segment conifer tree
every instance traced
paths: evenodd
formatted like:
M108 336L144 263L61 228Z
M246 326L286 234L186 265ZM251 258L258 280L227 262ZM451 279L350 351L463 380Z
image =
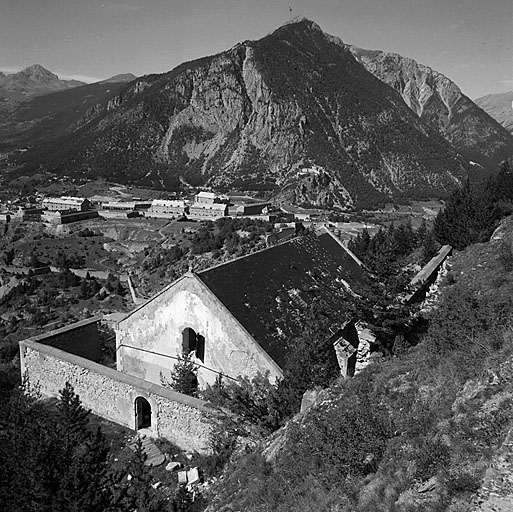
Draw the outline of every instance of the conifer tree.
M161 382L163 386L171 388L178 392L192 396L197 396L198 388L198 382L197 375L198 369L196 364L192 358L192 353L183 356L179 355L178 359L171 372L171 381L170 383L161 372Z
M126 467L117 475L118 481L117 485L112 485L111 503L108 512L120 511L157 512L165 512L165 504L163 500L159 498L157 494L151 485L151 481L152 477L145 463L147 455L144 452L141 439L137 438L134 448L134 453Z

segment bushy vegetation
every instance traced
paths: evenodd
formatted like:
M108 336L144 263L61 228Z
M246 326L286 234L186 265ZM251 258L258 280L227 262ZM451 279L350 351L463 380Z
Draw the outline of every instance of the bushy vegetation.
M260 510L333 510L334 505L344 512L367 512L373 510L395 510L397 500L401 499L404 510L419 510L414 490L434 476L435 490L423 496L425 510L446 510L450 503L470 504L474 493L479 487L487 467L511 425L513 387L512 374L513 336L510 328L503 326L511 310L505 297L487 304L478 302L479 290L463 292L464 282L455 290L450 284L439 307L431 313L431 323L423 342L399 356L388 357L368 367L354 379L336 383L324 398L322 404L287 425L269 449L267 462L258 452L243 456L231 467L225 482L216 489L215 503L231 503L249 512Z
M372 237L365 229L349 242L349 247L360 259L370 272L365 278L361 295L353 300L353 305L356 315L370 326L382 348L387 351L397 350L404 344L415 343L415 334L419 327L419 319L414 316L416 306L405 301L408 291L408 285L415 272L435 255L440 246L434 239L433 234L424 223L415 231L409 222L395 227L393 223L386 229L382 228Z
M195 235L192 240L191 250L193 254L202 254L206 252L212 252L219 251L224 248L230 255L238 251L243 253L245 247L250 248L254 247L261 238L264 235L272 230L272 226L268 222L244 218L220 218L214 222L205 223L198 231ZM239 232L243 232L242 236Z
M89 425L89 413L81 404L80 400L68 382L60 394L60 399L55 408L38 400L37 390L31 389L27 383L12 391L4 404L4 413L0 421L1 433L0 454L2 461L0 468L0 501L4 510L68 512L72 510L125 512L130 510L151 511L156 512L170 510L173 504L168 502L151 487L148 467L144 465L145 457L139 442L133 456L128 459L125 465L116 464L102 431L91 429ZM129 481L127 474L133 476Z
M201 223L198 230L192 235L187 235L185 242L169 248L159 246L146 250L144 258L141 264L141 268L144 272L144 279L152 292L161 288L163 278L172 281L185 273L188 269L200 270L225 259L241 256L257 249L265 247L265 234L272 232L272 225L264 221L245 218L221 218L215 221L205 221ZM158 280L153 283L153 275L157 276Z
M511 260L512 237L510 220L503 229L503 239L471 247L450 261L453 268L444 279L438 300L422 313L423 329L414 328L415 341L410 337L403 338L400 350L386 351L352 380L335 381L317 405L304 415L295 418L270 438L263 453L261 448L235 459L221 484L217 486L213 500L216 505L227 503L250 512L301 510L368 512L378 510L465 510L469 508L488 468L510 429L513 406L513 332L511 326L513 283ZM407 225L398 228L393 226L373 237L362 234L353 244L353 249L382 280L398 277L389 271L428 257L425 246L436 248L432 236L424 226L416 232ZM482 238L496 226L497 216L485 217L480 234ZM461 210L448 208L444 220L452 223ZM263 408L253 409L264 418L268 418L271 400ZM255 389L253 385L245 398L251 397ZM506 202L508 191L503 191L502 201ZM390 314L398 318L397 309ZM378 332L383 323L374 326ZM424 484L426 491L417 492ZM394 298L387 296L388 305Z
M497 176L489 178L486 182L473 182L467 181L461 189L457 189L447 200L445 208L438 214L434 224L434 233L438 241L443 244L449 244L458 249L462 249L473 243L486 241L497 226L500 220L513 212L513 172L507 160L502 166Z

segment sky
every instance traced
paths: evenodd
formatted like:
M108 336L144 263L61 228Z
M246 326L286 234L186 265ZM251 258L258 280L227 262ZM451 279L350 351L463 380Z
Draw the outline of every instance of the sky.
M295 16L304 16L318 23L325 32L338 36L345 42L364 48L394 52L414 59L442 73L455 82L465 94L474 99L489 94L513 90L513 0L0 0L0 71L14 72L33 64L39 64L65 79L73 78L88 82L98 81L120 73L132 73L138 76L169 71L182 62L223 51L244 40L260 39Z

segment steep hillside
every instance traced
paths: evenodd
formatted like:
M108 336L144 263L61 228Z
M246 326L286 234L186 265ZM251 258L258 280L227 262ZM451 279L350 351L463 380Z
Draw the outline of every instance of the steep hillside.
M474 101L476 104L502 125L510 132L513 133L513 91L504 93L487 95Z
M29 169L41 164L71 173L87 167L89 173L124 182L129 181L160 186L176 186L178 177L193 185L206 184L220 188L260 191L296 202L347 207L374 205L389 198L441 196L461 182L466 175L465 162L443 138L428 127L407 107L395 91L366 71L346 49L322 32L316 24L308 20L300 20L284 26L259 41L248 41L218 55L183 64L169 73L143 77L127 85L120 94L84 117L79 128L53 145L45 145L23 154L21 162Z
M121 77L118 82L107 81L84 85L61 91L42 95L28 99L9 112L4 112L0 119L0 147L5 150L19 149L43 141L48 141L74 130L79 122L90 112L98 111L102 102L108 103L109 99L114 98L125 85L125 80Z
M366 50L349 45L350 51L367 70L399 92L406 103L425 123L451 143L458 151L470 159L485 166L503 161L507 157L513 155L513 136L502 126L497 123L498 119L477 100L478 106L462 93L457 86L442 74L409 58L393 53ZM513 92L509 104L510 108ZM513 114L511 118L513 124Z
M249 454L239 454L211 491L208 512L222 510L227 505L233 510L282 512L297 510L356 512L467 511L511 511L513 504L511 478L513 391L513 304L511 298L513 290L513 221L511 217L504 220L489 242L474 245L452 256L438 285L438 290L423 313L429 324L416 346L394 348L394 356L371 356L371 364L351 380L339 381L322 393L312 408L294 418Z

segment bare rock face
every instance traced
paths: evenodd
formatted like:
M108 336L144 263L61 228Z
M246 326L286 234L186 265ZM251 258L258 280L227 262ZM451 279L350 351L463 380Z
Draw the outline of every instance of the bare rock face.
M483 106L483 102L477 101L478 106L462 93L456 85L442 74L409 58L397 54L378 51L365 50L354 46L347 46L353 55L375 76L398 91L406 104L429 126L435 130L454 146L458 151L472 160L483 165L500 162L513 153L513 138L509 132L479 106Z
M476 100L475 103L503 126L511 133L513 133L513 91L504 93L487 95Z

